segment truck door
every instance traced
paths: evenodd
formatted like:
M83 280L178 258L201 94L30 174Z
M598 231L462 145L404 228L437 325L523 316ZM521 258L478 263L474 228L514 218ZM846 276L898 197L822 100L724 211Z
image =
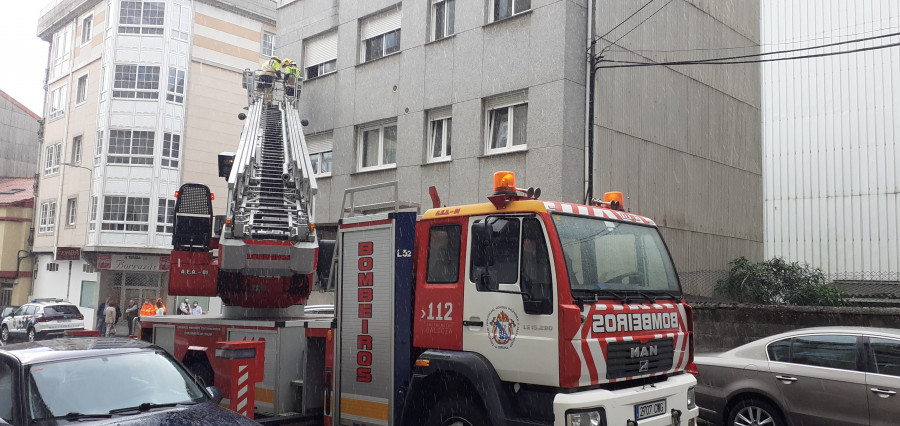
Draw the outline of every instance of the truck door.
M481 353L490 361L502 380L550 386L559 386L559 366L557 284L555 269L544 224L536 214L477 217L470 218L463 310L463 350ZM477 283L486 280L495 280L497 289L485 289Z

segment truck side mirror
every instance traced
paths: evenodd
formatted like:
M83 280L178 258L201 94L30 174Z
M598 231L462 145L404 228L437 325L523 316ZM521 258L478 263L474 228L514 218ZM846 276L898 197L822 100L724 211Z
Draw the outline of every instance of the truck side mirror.
M481 292L492 291L499 291L499 285L496 279L489 273L486 272L481 274L476 284L476 289Z

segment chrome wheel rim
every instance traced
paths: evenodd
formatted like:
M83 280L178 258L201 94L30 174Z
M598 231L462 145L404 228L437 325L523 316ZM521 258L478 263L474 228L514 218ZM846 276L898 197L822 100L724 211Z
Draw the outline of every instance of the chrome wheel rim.
M443 422L443 426L472 426L472 423L465 419L457 417L453 417L449 419L448 419Z
M35 340L35 335L34 330L29 330L28 333L28 341L30 342L34 342Z
M775 425L775 420L770 413L760 407L754 406L749 406L741 409L734 418L734 426L754 426Z
M4 342L8 340L9 336L9 333L8 328L4 327L3 327L1 332L0 330L0 340L1 338Z

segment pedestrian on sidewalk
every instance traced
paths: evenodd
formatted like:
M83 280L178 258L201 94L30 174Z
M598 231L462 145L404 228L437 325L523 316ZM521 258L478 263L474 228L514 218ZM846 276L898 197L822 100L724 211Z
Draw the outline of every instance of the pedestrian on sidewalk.
M128 330L129 335L133 335L133 327L134 319L138 316L139 312L139 308L134 299L130 299L128 302L128 306L125 311L125 318L127 322Z
M193 303L193 307L191 310L191 314L194 315L203 315L203 311L202 306L201 308L196 300Z
M104 312L106 329L104 335L109 337L113 337L116 335L115 326L117 319L116 314L117 310L115 302L109 302L106 307Z
M106 309L109 305L111 298L108 296L103 303L101 303L96 312L97 316L97 329L100 333L101 336L105 336L106 330L106 317L105 315Z

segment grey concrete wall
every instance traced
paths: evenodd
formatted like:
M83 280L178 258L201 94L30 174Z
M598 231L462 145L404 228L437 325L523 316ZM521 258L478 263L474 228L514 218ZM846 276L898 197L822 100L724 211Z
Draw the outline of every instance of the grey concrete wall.
M760 69L758 64L736 65L665 66L599 69L597 83L595 196L610 190L624 191L630 209L653 218L661 227L687 291L707 296L715 285L703 271L727 270L727 262L741 255L756 260L762 256L762 201L760 102ZM751 46L759 43L759 3L754 1L694 1L652 4L598 43L606 61L665 62L736 55L732 50L702 50L726 47ZM596 31L602 36L644 4L639 2L600 1ZM751 54L758 49L739 50L739 54ZM617 65L606 62L599 66Z
M401 199L431 206L427 188L435 185L445 204L463 204L487 201L494 171L511 170L517 173L519 186L540 186L546 199L576 201L569 188L582 186L584 114L584 58L582 52L587 25L584 0L532 1L532 11L503 21L488 24L483 1L456 1L455 36L433 42L428 42L428 3L420 1L359 1L301 0L278 9L279 54L301 59L304 39L336 28L338 35L337 73L304 82L300 114L310 121L306 133L333 131L334 155L332 176L318 180L320 191L317 215L318 222L337 221L344 188L395 179L400 181ZM528 151L485 156L485 123L484 98L517 90L528 91ZM361 173L355 170L358 125L389 118L398 120L397 168L388 170ZM359 19L398 4L402 9L401 52L369 63L359 64ZM426 165L427 110L451 105L453 124L452 162Z
M38 120L4 97L0 96L0 177L34 177L40 156L39 152L38 131L40 126Z
M694 304L694 339L696 353L725 351L760 338L800 328L826 326L855 326L900 328L900 308L855 308L762 306L726 304Z

